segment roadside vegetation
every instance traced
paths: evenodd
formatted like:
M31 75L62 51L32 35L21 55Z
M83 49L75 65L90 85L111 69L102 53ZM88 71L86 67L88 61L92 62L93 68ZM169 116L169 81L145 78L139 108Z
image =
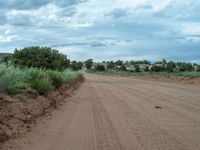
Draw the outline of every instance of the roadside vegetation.
M163 76L167 77L174 76L195 77L200 77L200 64L194 63L179 62L167 61L164 59L160 61L154 63L150 63L152 62L146 60L140 61L128 61L124 62L120 60L116 61L104 61L100 63L97 63L93 62L92 65L88 71L88 72L92 73L110 75L130 76Z
M20 94L24 89L31 89L37 91L39 94L44 95L48 94L50 91L61 88L63 86L67 86L69 87L74 85L76 80L82 80L84 76L78 72L74 72L82 68L82 64L72 62L72 65L66 55L60 53L56 50L46 47L27 47L20 50L15 50L14 54L10 55L7 54L1 57L0 66L0 92L6 93L12 95ZM72 69L69 69L71 65Z

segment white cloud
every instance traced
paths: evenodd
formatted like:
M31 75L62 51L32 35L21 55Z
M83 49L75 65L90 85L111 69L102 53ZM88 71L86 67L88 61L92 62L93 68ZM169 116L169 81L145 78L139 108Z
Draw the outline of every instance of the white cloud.
M185 1L181 0L100 0L90 0L82 3L81 0L45 0L33 7L34 3L30 3L30 5L21 7L17 1L13 2L12 1L6 2L9 7L2 9L3 5L0 6L0 33L4 33L0 37L0 44L1 48L20 47L32 45L38 45L43 46L65 44L66 43L65 47L56 47L72 57L79 59L83 59L90 56L96 58L100 57L115 58L119 57L124 58L146 58L155 56L159 56L161 58L177 50L177 52L170 56L172 58L177 57L183 52L188 53L187 57L195 59L196 55L200 57L199 49L200 45L199 43L200 27L199 14L200 0L189 0ZM153 49L156 51L146 51L149 49ZM111 40L107 39L112 36ZM185 50L190 49L190 52ZM126 41L127 38L129 42Z
M15 40L19 38L17 35L0 35L0 43L3 42L10 42L11 40Z
M157 12L164 11L169 5L170 7L170 5L172 2L172 0L167 0L159 2L158 2L154 4L153 5L153 10Z

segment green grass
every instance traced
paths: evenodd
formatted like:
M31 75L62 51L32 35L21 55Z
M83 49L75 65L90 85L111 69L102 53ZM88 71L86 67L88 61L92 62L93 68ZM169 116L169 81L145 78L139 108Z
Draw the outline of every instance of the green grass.
M41 94L46 94L52 90L57 89L63 85L72 86L74 86L73 85L77 79L81 78L82 76L81 74L77 72L67 71L61 72L49 70L47 70L32 68L21 69L17 67L9 66L4 65L6 64L0 63L0 92L8 93L9 94L14 95L19 94L22 89L31 88L37 91Z
M110 75L125 76L161 76L168 77L175 76L190 77L200 77L200 72L176 72L172 73L166 72L137 72L121 71L111 70L107 70L105 71L100 72L98 71L89 71L89 73L92 73L102 75Z
M51 91L52 90L52 86L50 82L48 80L44 79L37 79L32 81L31 82L30 87L35 90L38 91L39 94L44 95Z

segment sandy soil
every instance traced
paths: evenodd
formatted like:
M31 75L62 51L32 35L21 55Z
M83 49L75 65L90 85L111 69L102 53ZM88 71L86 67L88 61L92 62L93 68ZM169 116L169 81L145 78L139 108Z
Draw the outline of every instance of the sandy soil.
M60 109L53 112L51 118L42 118L32 131L17 139L12 140L8 142L3 146L2 150L200 150L200 85L168 83L164 82L143 80L131 78L115 77L92 75L86 75L86 81L71 97L66 99L66 101Z

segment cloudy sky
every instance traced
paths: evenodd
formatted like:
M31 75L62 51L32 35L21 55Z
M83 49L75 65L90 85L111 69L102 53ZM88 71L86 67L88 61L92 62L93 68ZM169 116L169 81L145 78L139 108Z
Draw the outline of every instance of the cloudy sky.
M22 48L26 46L49 46L55 48L68 55L70 59L84 60L88 58L93 58L98 61L104 60L114 60L121 59L125 60L140 59L147 59L153 61L164 58L170 60L200 62L200 0L0 0L0 52L12 52L16 48Z

